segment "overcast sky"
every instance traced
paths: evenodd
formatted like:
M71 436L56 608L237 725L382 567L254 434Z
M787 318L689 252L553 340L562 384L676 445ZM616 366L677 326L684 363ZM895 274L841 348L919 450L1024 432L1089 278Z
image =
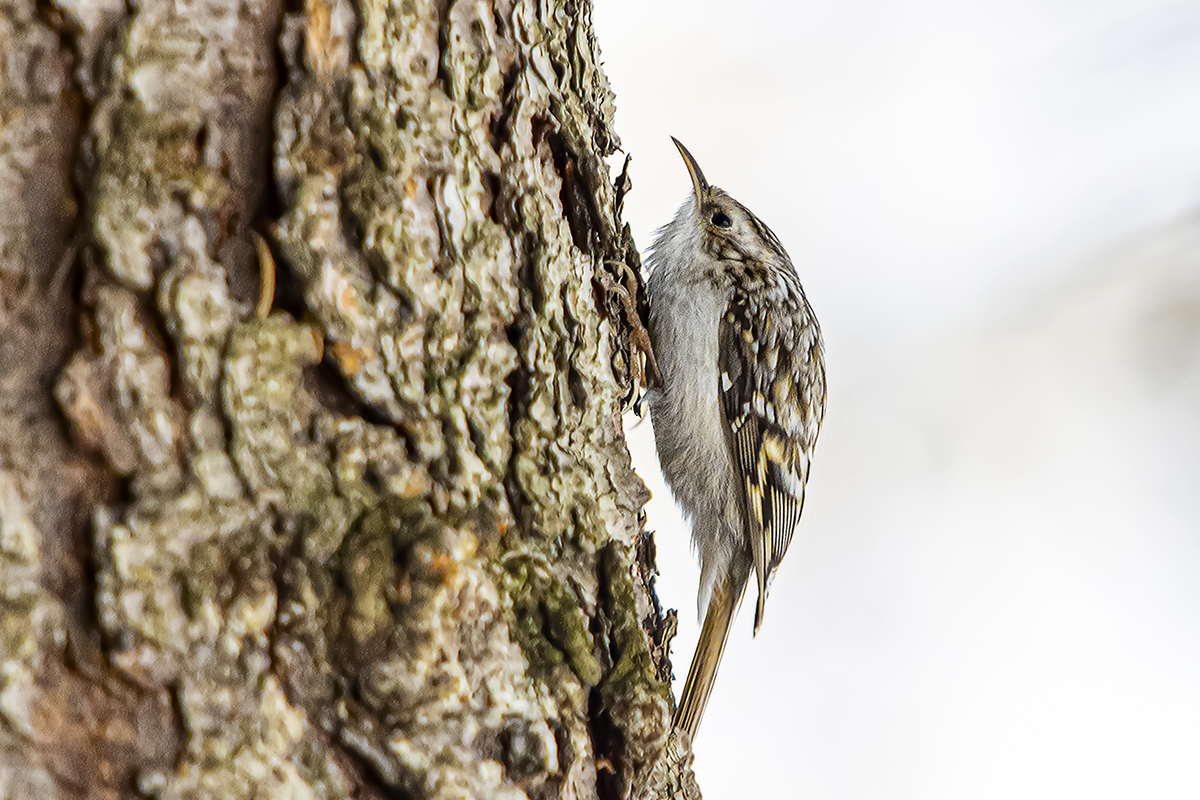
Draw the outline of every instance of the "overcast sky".
M826 335L830 404L800 530L773 586L763 629L752 639L748 612L739 620L697 743L697 772L706 798L1193 798L1200 797L1200 2L910 2L740 3L597 0L594 18L607 71L617 95L617 130L633 160L627 215L642 251L689 194L690 180L668 136L687 143L709 178L763 217L789 249ZM649 424L626 418L636 467L653 492L648 524L658 532L661 599L681 612L673 662L681 680L694 648L696 570L686 528L659 476Z

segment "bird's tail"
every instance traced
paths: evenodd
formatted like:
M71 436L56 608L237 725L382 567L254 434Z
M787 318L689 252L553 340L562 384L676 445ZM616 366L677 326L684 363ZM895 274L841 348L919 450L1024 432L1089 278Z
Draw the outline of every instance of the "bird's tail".
M697 731L714 683L733 620L745 590L746 581L739 581L736 588L732 587L728 579L715 588L709 602L699 640L673 721L673 726L687 732L689 739L694 740Z

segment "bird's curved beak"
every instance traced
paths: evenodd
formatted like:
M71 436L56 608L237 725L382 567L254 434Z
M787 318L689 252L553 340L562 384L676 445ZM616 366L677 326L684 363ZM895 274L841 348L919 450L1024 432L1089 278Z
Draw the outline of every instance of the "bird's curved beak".
M687 149L678 139L671 137L686 164L692 181L695 198L698 205L702 202L709 189L709 185L695 159Z

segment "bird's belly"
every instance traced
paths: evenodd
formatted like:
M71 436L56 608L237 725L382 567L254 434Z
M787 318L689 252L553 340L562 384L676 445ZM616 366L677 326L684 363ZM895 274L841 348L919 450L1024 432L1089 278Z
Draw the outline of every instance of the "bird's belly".
M702 366L685 375L668 368L666 390L652 392L649 399L658 455L665 479L677 501L691 520L706 519L714 521L729 518L731 508L737 512L732 493L732 468L717 391L716 357L713 352L710 365L696 359L689 362L692 366Z

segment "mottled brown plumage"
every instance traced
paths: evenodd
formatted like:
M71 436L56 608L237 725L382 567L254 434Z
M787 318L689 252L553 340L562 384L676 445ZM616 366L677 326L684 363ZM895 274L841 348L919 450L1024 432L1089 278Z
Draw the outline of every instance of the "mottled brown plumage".
M676 140L693 181L693 195L670 224L661 229L649 257L650 335L663 380L649 395L659 457L668 485L691 521L702 568L699 607L705 622L676 716L676 724L694 736L713 684L730 627L753 570L758 590L754 631L761 625L770 580L787 550L801 515L812 454L825 410L825 374L821 333L789 257L774 234L755 215L723 191L708 184L691 154Z

